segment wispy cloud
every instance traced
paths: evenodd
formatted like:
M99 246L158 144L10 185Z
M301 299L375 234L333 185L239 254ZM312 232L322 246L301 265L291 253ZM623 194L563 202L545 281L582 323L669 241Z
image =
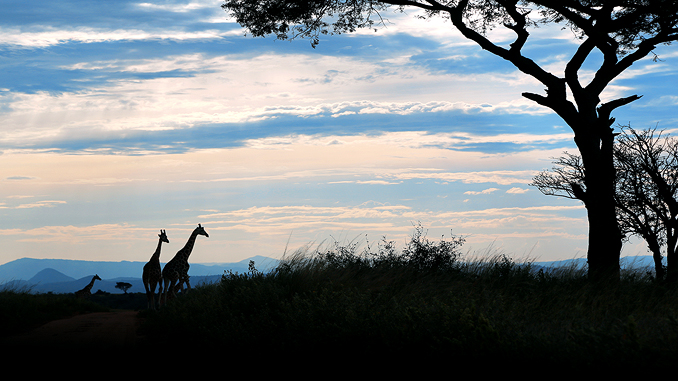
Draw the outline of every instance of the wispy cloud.
M119 138L129 131L181 130L202 126L236 125L266 121L271 129L295 130L290 122L283 126L277 121L283 118L332 118L330 123L347 128L375 128L353 123L354 119L341 119L350 116L420 116L429 118L433 115L450 113L466 115L504 113L511 115L549 115L549 110L521 98L519 93L495 92L490 95L474 96L482 87L494 88L498 85L496 76L432 74L421 68L396 68L391 75L377 75L377 84L356 79L382 71L382 63L366 61L353 57L333 57L303 54L269 55L208 55L203 53L169 55L159 58L117 58L113 60L94 59L59 63L58 70L46 81L35 81L27 88L26 79L9 86L28 91L7 98L9 109L3 114L8 126L23 125L22 129L0 130L0 140L6 144L42 144L46 141L56 141L97 131L104 137ZM333 71L336 75L331 82L312 86L288 86L303 72L308 77L323 78L337 67L352 67L351 71ZM416 101L397 95L414 86L419 89L437 89ZM439 85L442 81L450 87L472 87L473 91L465 94L440 93ZM375 86L384 88L384 93L397 96L368 95ZM44 76L45 68L29 66L21 70L33 70L36 76ZM83 38L99 38L96 33L82 32ZM59 38L71 38L66 34L58 33ZM102 41L112 37L100 36Z
M78 226L71 225L61 226L44 226L27 229L0 229L0 235L17 237L17 240L21 242L59 242L64 243L79 244L87 242L130 240L144 240L153 233L155 229L142 228L131 225L121 224L98 224L100 225Z
M389 185L400 184L400 182L392 182L381 180L344 180L342 181L331 181L327 183L330 184L359 184L380 185Z
M21 204L15 207L18 209L35 208L50 207L54 207L60 204L66 204L66 202L64 201L52 200L43 200L45 201L34 202L36 203L22 204Z
M469 184L472 183L495 183L501 185L508 185L518 183L526 184L532 181L533 176L538 172L533 170L527 170L525 171L493 171L453 172L411 172L394 174L393 177L399 179L434 179L446 181L458 181ZM487 190L480 192L466 192L466 194L475 194L486 193L498 190L497 188L490 188L493 190Z
M394 218L404 218L412 221L423 220L446 220L456 218L477 221L484 220L488 216L496 217L489 222L494 223L520 218L528 218L537 220L557 218L563 220L571 220L571 218L562 216L554 217L562 212L582 211L584 206L551 206L494 208L475 210L438 212L440 211L419 211L405 205L386 205L376 202L368 202L353 206L338 206L334 207L322 206L300 205L253 207L224 212L201 214L196 217L203 220L209 220L211 224L236 224L233 226L244 226L250 224L267 230L273 225L285 225L284 230L303 227L310 228L324 227L328 224L340 226L342 219L355 225L343 225L353 227L358 226L369 227L371 223L361 222L354 222L360 219L369 219L386 220ZM412 227L405 224L404 228L408 231Z
M82 43L86 44L121 41L140 41L157 40L190 41L220 39L227 36L240 35L238 31L225 31L214 29L210 30L192 31L179 30L175 31L152 31L132 29L120 29L114 30L85 27L64 30L55 28L45 27L42 31L32 32L27 32L16 29L0 28L0 45L25 48L40 48L69 43Z
M524 133L508 134L481 135L468 132L432 133L425 131L405 131L403 132L383 132L376 136L364 135L349 136L327 135L290 135L256 139L252 139L244 141L245 146L258 149L279 149L295 145L330 145L334 144L381 145L391 145L400 147L417 148L435 147L445 149L462 149L470 145L473 146L482 144L501 143L510 143L527 146L532 146L542 144L558 144L569 143L572 139L572 133L546 134L528 134Z
M486 194L490 194L500 190L497 188L489 188L481 191L470 191L464 192L464 194L475 195Z
M517 187L513 187L506 191L506 193L513 194L521 194L525 193L529 191L529 189L526 189Z
M219 5L220 1L198 1L194 2L189 2L186 4L177 3L171 4L158 4L145 2L136 4L138 8L146 10L153 12L160 10L170 12L183 13L187 13L195 10L202 9L215 9Z

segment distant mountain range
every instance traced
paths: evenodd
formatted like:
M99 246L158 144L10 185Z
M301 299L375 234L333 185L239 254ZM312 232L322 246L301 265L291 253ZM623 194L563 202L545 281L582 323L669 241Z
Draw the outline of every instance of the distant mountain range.
M131 262L127 261L115 262L49 259L22 258L0 265L0 288L21 289L26 289L36 293L70 293L81 289L90 282L94 274L98 274L102 281L96 281L92 289L93 293L99 290L112 293L120 293L124 291L114 288L119 281L132 284L127 292L145 292L141 276L145 262ZM195 286L202 283L210 283L219 280L225 271L244 273L248 270L250 260L255 261L255 267L262 272L272 269L278 263L276 259L260 256L256 256L239 262L231 263L209 264L191 263L189 272L191 285Z
M625 268L641 269L643 268L654 269L654 260L652 256L648 255L644 256L628 256L620 258L620 267ZM580 267L585 266L587 262L586 258L575 258L577 259L572 259L556 261L534 262L534 265L546 268L551 267L557 268L558 267L573 265ZM663 264L666 265L666 258L663 259Z
M50 259L21 258L17 260L0 265L0 290L4 288L17 289L26 289L36 293L71 293L81 289L90 282L94 274L100 275L102 281L96 281L92 289L93 293L99 290L111 293L122 293L123 291L114 287L119 282L124 282L132 285L128 292L145 292L141 276L145 262L131 262L127 261L115 262ZM232 263L210 264L191 263L189 272L191 285L195 286L204 283L210 283L218 281L225 271L244 273L248 271L250 260L254 261L256 268L260 271L267 271L272 269L279 263L276 259L260 256L255 256L239 262ZM652 269L654 264L651 256L622 257L622 267L645 268ZM578 267L584 267L587 259L580 258L568 260L532 263L537 268L561 267L574 264Z

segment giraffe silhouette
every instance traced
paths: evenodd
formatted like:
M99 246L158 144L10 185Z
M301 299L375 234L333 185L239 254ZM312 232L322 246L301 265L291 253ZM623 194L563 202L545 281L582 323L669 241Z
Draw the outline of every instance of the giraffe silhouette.
M84 287L84 288L80 290L75 292L76 297L85 299L89 297L91 294L91 288L92 288L95 281L96 280L102 280L99 276L95 274L89 284Z
M166 264L162 271L163 290L161 298L161 304L163 305L167 302L168 292L170 292L172 297L176 297L176 291L175 284L178 282L182 282L186 283L187 289L190 290L190 285L188 273L189 267L188 259L193 249L197 235L209 236L202 226L198 223L198 227L194 229L184 247L176 253L174 257Z
M158 303L160 300L160 296L162 292L162 273L159 259L161 250L161 246L163 242L170 243L164 230L160 230L159 239L157 247L154 253L148 262L144 265L143 269L142 278L146 292L148 308L154 310L156 309L155 293L156 285L158 286Z

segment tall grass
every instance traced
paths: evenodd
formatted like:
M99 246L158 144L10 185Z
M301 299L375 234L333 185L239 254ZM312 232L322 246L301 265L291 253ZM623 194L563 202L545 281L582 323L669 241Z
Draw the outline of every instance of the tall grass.
M328 248L306 246L285 257L271 273L258 272L253 262L247 273L225 273L220 283L200 287L174 301L158 313L149 314L144 329L150 341L161 344L179 339L186 344L209 344L216 348L237 348L240 353L265 354L302 354L423 357L467 364L491 362L509 364L531 361L541 364L586 366L643 364L661 366L678 355L678 293L676 288L656 283L644 272L625 271L620 281L612 284L593 284L587 281L585 269L572 266L551 271L538 270L530 261L517 263L504 254L480 256L462 256L460 249L464 239L456 237L434 243L426 238L423 229L417 228L409 243L399 252L393 242L381 241L375 251L368 247L361 251L355 243L344 245L336 243Z

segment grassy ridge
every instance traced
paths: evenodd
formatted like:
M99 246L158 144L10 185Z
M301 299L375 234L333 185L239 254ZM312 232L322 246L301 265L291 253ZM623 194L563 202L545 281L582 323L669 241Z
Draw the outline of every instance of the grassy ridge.
M87 300L76 298L73 293L58 294L50 293L33 293L30 288L5 287L0 289L0 338L26 332L50 321L66 318L79 314L94 312L106 312L112 310L139 310L147 308L146 293L111 294L104 292L93 293Z
M29 289L15 289L7 288L0 290L0 338L14 334L28 331L50 321L68 317L81 313L105 311L105 307L91 301L78 299L71 294L32 294Z
M245 274L226 273L220 283L196 288L190 293L175 300L158 313L148 314L144 329L150 341L162 344L169 341L196 345L215 344L217 348L237 348L240 353L265 354L313 354L325 356L349 353L358 356L382 355L410 357L442 358L469 365L478 362L517 364L526 361L557 365L598 366L601 362L611 366L654 365L663 366L673 361L678 353L678 289L655 283L649 275L628 270L615 284L594 285L587 281L584 269L568 268L553 272L535 271L529 263L517 264L503 254L476 260L462 257L459 250L463 242L460 238L430 242L419 228L406 247L399 254L391 242L382 242L374 254L367 249L359 253L355 245L339 246L326 250L303 248L285 259L274 271L264 274L253 267Z

